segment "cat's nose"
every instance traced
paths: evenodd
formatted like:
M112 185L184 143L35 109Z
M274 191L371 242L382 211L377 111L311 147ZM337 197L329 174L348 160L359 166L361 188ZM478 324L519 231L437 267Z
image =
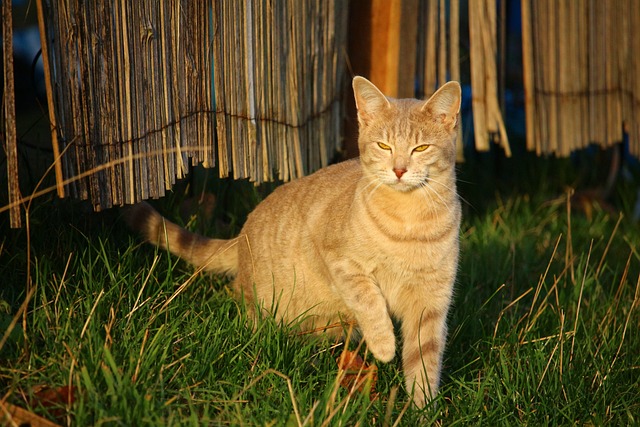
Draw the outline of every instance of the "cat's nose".
M400 179L407 171L407 169L398 169L394 168L393 170L398 179Z

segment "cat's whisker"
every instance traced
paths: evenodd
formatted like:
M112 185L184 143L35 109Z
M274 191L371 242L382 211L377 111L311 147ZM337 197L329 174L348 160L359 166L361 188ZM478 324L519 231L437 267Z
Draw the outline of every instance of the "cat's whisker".
M375 186L369 193L369 197L371 197L376 190L382 186L385 185L385 181L383 179L382 174L379 170L375 175L375 177L374 181L376 185Z
M429 189L425 182L420 185L420 190L423 192L427 199L427 204L429 207L430 213L431 213L435 216L438 223L440 219L438 209L436 209L434 200L430 192L431 189Z
M451 188L451 187L444 184L439 181L429 177L429 181L439 185L443 187L447 190L451 192L455 191ZM468 206L473 207L471 203L464 198L460 196L460 195L456 190L455 195L455 196L468 205Z
M437 198L438 198L442 205L446 207L450 214L454 213L453 212L450 205L447 202L439 193L439 192L432 188L432 187L425 183L425 184L422 185L426 192L435 194ZM431 177L429 180L431 181Z
M428 185L426 186L429 187L429 190L433 191L438 198L442 203L442 204L448 208L450 213L451 212L451 208L447 202L442 196L439 191L432 187ZM449 192L453 192L448 187L444 186ZM439 184L436 180L430 180L433 182Z
M384 184L383 183L378 176L372 178L363 176L357 181L359 182L365 179L370 180L366 184L356 191L355 196L360 196L362 193L367 192L365 199L368 202L377 189Z
M383 185L383 183L380 179L376 180L376 184L374 188L370 191L367 197L367 202L373 195L373 193Z
M375 180L365 176L363 176L357 181L359 182L365 179L369 179L369 182L361 188L355 193L355 196L359 196L359 195L373 186L377 186L379 179L375 178Z
M454 191L453 190L451 187L432 177L428 177L427 180L430 183L434 183L439 185L443 187L450 192Z

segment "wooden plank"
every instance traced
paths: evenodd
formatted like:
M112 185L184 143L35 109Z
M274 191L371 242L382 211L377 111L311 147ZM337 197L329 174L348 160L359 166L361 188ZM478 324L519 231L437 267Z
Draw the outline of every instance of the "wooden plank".
M58 142L57 125L54 104L54 96L52 87L50 66L49 59L49 42L47 38L47 34L43 8L42 4L42 0L36 0L38 23L41 45L42 55L41 55L44 73L45 89L47 96L47 103L54 161L54 168L56 180L56 186L58 197L65 197L65 191L62 183L64 179L62 171L62 164L60 147Z
M534 62L533 39L532 29L531 0L522 0L521 5L522 39L523 73L524 101L526 130L526 146L527 150L532 151L536 150L539 146L535 136L535 128L537 124L535 117L535 103Z
M418 0L371 0L371 43L369 47L369 54L374 58L382 58L382 60L370 60L369 78L383 92L389 96L396 97L414 97L413 88L416 66L417 28Z
M12 2L5 0L2 4L3 40L3 58L4 72L3 76L4 92L4 136L3 140L7 163L8 187L10 210L10 228L19 228L22 224L19 200L21 199L19 184L16 123L15 106L14 71L13 62L13 35Z
M429 96L434 93L438 86L437 71L437 45L438 23L438 5L437 0L427 0L426 10L425 8L426 16L425 20L427 28L426 27L427 33L425 43L424 88L425 96Z
M571 150L574 119L570 114L569 106L570 108L568 92L570 87L569 79L574 79L575 76L570 75L570 63L572 59L573 52L569 52L570 28L568 21L569 19L566 2L561 2L556 5L557 21L557 43L554 47L557 57L557 62L556 66L557 74L557 84L552 97L556 100L557 110L557 115L553 119L556 123L557 128L558 142L557 151L560 156L565 157L570 154Z
M471 82L472 90L472 100L473 118L475 141L475 146L478 151L488 151L490 148L488 135L486 111L485 104L486 94L483 37L482 33L483 29L482 24L485 20L483 7L479 0L473 0L469 2L469 27L470 49Z
M439 23L438 27L439 31L438 64L438 78L439 86L442 86L447 80L447 42L446 19L446 11L445 0L439 0Z
M394 27L398 29L396 34L399 39L399 51L394 63L389 65L395 65L397 71L397 97L415 97L416 60L417 40L417 30L419 4L418 0L401 0L401 14L398 21L397 20Z
M450 0L450 14L449 31L450 35L449 50L449 56L451 80L461 82L460 63L459 34L460 4L458 0ZM458 124L456 148L456 158L457 162L464 162L464 149L462 115L461 113L458 118Z
M590 31L588 20L588 6L586 2L576 2L577 26L577 37L578 62L576 66L578 70L576 87L578 103L578 115L581 119L579 132L580 142L580 148L584 148L589 142L589 119L589 104L588 97L583 95L588 93L589 87L589 68L588 63L589 59L589 40L588 35Z

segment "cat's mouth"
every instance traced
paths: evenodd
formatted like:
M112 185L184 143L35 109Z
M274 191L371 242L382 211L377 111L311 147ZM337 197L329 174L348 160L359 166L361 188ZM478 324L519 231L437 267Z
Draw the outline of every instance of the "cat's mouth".
M429 179L429 171L425 169L416 169L414 170L406 170L401 174L395 173L391 176L387 175L387 178L389 185L397 191L406 192L410 192L418 189L423 186L428 185Z
M408 193L418 189L423 186L428 185L429 177L427 176L418 176L410 171L402 173L399 178L396 173L392 174L385 170L378 170L377 177L378 181L388 187L396 191L404 193Z
M408 180L404 178L398 178L389 184L394 190L402 192L410 192L419 188L424 183L418 182L414 182L414 180Z

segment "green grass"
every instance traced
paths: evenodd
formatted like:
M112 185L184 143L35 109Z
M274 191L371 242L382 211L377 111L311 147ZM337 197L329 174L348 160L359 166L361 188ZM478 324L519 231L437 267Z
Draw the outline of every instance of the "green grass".
M614 198L625 214L622 219L595 206L592 219L568 207L561 188L572 179L556 179L550 185L546 174L507 185L484 180L466 164L461 172L463 197L468 200L462 234L462 254L440 395L436 405L420 411L409 404L398 361L380 365L374 395L340 388L336 360L344 345L304 334L267 318L248 328L243 306L232 299L226 281L192 273L191 268L165 253L143 244L123 227L115 212L83 217L75 203L43 202L31 211L29 231L7 231L0 240L0 335L15 317L18 322L0 350L0 388L6 401L53 419L52 410L31 402L37 387L75 386L76 402L65 409L59 422L82 425L394 425L412 426L437 420L446 425L631 425L640 423L640 294L640 232L628 215L629 198L622 184ZM268 191L214 180L213 189L218 192L217 220L206 226L209 233L222 235L237 231L250 208ZM164 211L175 219L180 192L163 205ZM28 282L33 291L23 318L20 313ZM533 165L551 170L555 164L536 160Z

